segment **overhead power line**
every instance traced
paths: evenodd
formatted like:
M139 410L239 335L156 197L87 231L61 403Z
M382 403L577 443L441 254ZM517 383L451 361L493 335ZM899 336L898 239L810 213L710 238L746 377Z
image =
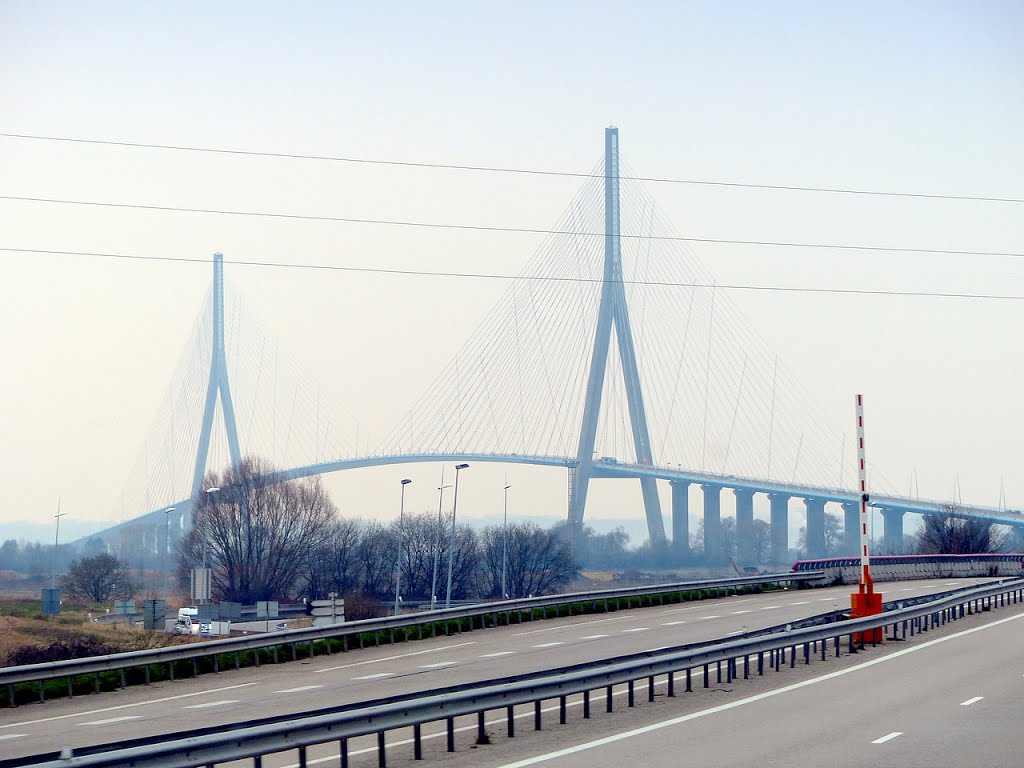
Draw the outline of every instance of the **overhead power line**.
M1024 301L1024 295L928 291L908 291L880 289L855 289L797 286L778 286L731 283L707 283L655 280L622 280L623 284L633 286L724 289L769 292L879 296L968 299L1011 301ZM602 278L568 277L456 271L406 269L307 263L235 260L225 258L223 263L246 267L279 268L406 276L493 280L574 283L603 283ZM208 265L210 259L197 257L153 256L120 253L8 247L0 246L0 252L106 258L152 262L192 263Z
M0 195L0 200L36 203L179 213L185 213L325 222L484 232L497 232L606 238L605 232L453 223L304 214L127 203L6 195ZM622 239L637 240L818 249L828 249L967 256L1024 257L1024 252L996 251L981 251L832 243L687 237L620 233Z
M240 149L122 141L8 132L0 132L0 137L17 139L157 150L303 160L372 165L543 176L582 178L604 178L603 174L542 169L418 161L407 161L298 153L245 150ZM957 194L945 194L879 190L839 187L824 187L661 177L643 176L619 176L620 179L653 183L783 191L806 192L883 197L1010 203L1024 203L1024 198Z

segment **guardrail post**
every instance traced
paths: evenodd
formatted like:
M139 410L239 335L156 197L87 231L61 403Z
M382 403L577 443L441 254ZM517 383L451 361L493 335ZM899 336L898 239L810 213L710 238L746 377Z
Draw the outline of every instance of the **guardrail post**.
M542 728L542 703L539 699L534 702L534 718L535 730L539 732Z
M810 661L810 644L805 642L804 645L804 655L805 665L809 665Z
M567 721L567 697L564 695L560 696L559 709L560 724L564 725Z
M487 736L485 726L485 711L482 710L477 713L477 744L483 744L487 743Z
M840 646L841 642L841 638L838 634L834 639L835 658L839 658L841 654Z
M727 659L726 661L727 683L732 683L733 679L733 659Z
M508 738L515 738L514 706L510 705L506 707L507 733Z
M606 711L609 713L613 712L613 701L612 694L613 696L612 686L608 685L606 691Z
M68 676L66 680L67 684L68 696L69 698L73 698L72 676Z
M447 752L455 752L455 743L454 720L453 716L446 718L447 742Z
M44 681L39 681L39 700L41 704L45 701Z
M667 675L667 697L675 697L674 680L674 671L669 671Z
M790 667L795 669L796 651L798 646L794 645L790 649Z
M386 768L385 731L378 731L377 736L377 740L378 764L379 768ZM305 764L303 762L301 768L304 768Z
M757 657L758 675L763 676L764 669L763 664L763 651L758 651Z
M590 689L583 691L583 719L590 719Z
M744 654L744 680L749 679L749 654Z
M691 679L691 668L686 668L686 685L685 692L692 692Z
M262 755L255 755L253 758L253 768L262 768Z
M422 760L422 743L421 724L417 723L413 725L414 737L414 760Z
M634 705L634 680L629 680L627 684L628 694L627 692L628 707L632 708Z
M348 742L348 738L342 738L339 743L340 759L340 764L341 768L349 768Z
M648 677L648 701L653 703L655 694L655 680L653 675Z
M709 664L704 664L703 670L704 672L704 688L709 688L710 683Z
M193 656L192 660L193 678L197 678L198 674L197 659Z
M722 669L721 660L716 662L716 684L722 684Z

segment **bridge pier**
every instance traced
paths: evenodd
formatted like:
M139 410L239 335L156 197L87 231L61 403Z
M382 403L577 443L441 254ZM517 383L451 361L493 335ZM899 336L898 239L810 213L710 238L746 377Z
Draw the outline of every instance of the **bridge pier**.
M709 564L722 561L721 534L721 521L720 506L722 486L715 484L705 484L701 485L703 493L704 505L704 553Z
M860 504L857 502L843 502L842 507L844 511L844 554L855 556L860 555Z
M783 564L788 558L788 507L791 496L787 494L771 493L769 497L770 505L770 521L771 555L772 562L776 564Z
M747 489L734 489L736 508L737 561L742 566L756 566L754 551L753 504L754 491Z
M900 553L903 548L904 529L903 520L906 510L895 508L883 508L881 511L884 523L883 536L883 545L887 553Z
M677 556L681 559L686 558L689 554L688 498L690 482L683 480L670 480L672 513L672 543Z
M808 559L818 559L826 557L825 524L825 500L813 498L804 498L806 513L806 555Z

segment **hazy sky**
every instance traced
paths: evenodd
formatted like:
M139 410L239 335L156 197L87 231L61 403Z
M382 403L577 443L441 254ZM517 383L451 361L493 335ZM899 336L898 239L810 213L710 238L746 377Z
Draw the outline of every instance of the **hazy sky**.
M604 126L617 124L629 168L642 176L1024 198L1024 6L1014 2L804 3L800 2L536 3L179 3L156 6L2 1L0 5L0 132L348 157L587 171L602 157ZM210 265L2 251L0 255L0 522L49 521L58 503L80 521L109 521L166 395L210 286ZM1021 460L1024 301L728 291L731 298L841 432L851 432L853 393L867 396L870 462L898 488L933 498L951 498L956 483L967 502L1024 506ZM476 173L121 148L0 137L0 195L540 228L553 225L581 185L577 178ZM693 244L692 249L721 283L1024 295L1024 204L896 198L662 184L648 188L678 232L691 237L860 244L1018 254L973 256ZM507 283L228 265L230 285L330 401L359 419L363 442L384 437L505 291ZM542 241L537 234L467 232L0 201L0 249L46 249L205 259L218 250L228 259L517 274ZM512 514L565 515L565 471L474 465L460 486L459 515L495 515L508 472ZM436 509L438 464L343 473L326 479L344 513L389 518L397 515L398 479L411 476L406 509ZM642 517L637 483L603 481L592 488L588 517Z

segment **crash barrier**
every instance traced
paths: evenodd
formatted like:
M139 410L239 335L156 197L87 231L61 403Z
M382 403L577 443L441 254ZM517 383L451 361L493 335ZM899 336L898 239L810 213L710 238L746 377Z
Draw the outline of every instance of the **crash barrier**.
M49 697L90 693L163 679L172 679L183 673L195 677L201 673L281 661L283 656L292 660L384 643L399 642L552 617L673 603L718 596L775 585L821 582L822 573L814 571L778 573L736 578L691 581L535 597L463 606L426 612L350 622L331 626L288 630L86 658L0 668L0 685L7 687L6 705L13 706L31 696L32 700L44 701Z
M668 697L692 691L695 675L707 688L712 674L725 683L789 666L810 663L812 655L823 661L875 645L881 632L889 640L905 639L975 613L1024 602L1024 578L963 590L951 596L865 618L688 648L651 651L611 660L601 660L543 672L421 692L296 716L289 716L195 732L157 735L129 743L121 742L0 763L0 768L16 765L49 768L110 768L114 766L193 768L246 759L259 767L264 756L294 749L299 767L307 767L309 747L336 743L340 766L349 765L349 740L360 736L377 735L378 767L386 768L385 734L389 731L412 728L413 758L423 759L423 724L444 721L447 752L455 751L455 718L475 715L477 743L487 743L486 712L504 711L508 737L515 737L515 706L532 705L534 730L542 730L543 702L558 699L559 723L567 723L567 697L582 697L582 718L589 719L594 699L604 699L606 711L613 712L613 687L627 686L627 706L634 707L637 683L646 688L648 701L653 701L656 684L665 684Z
M1016 577L1024 575L1024 553L1004 553L1000 554L934 555L890 555L870 557L871 575L878 581L942 578L995 577ZM840 557L798 561L793 566L793 572L823 571L827 583L856 584L860 577L860 557Z

